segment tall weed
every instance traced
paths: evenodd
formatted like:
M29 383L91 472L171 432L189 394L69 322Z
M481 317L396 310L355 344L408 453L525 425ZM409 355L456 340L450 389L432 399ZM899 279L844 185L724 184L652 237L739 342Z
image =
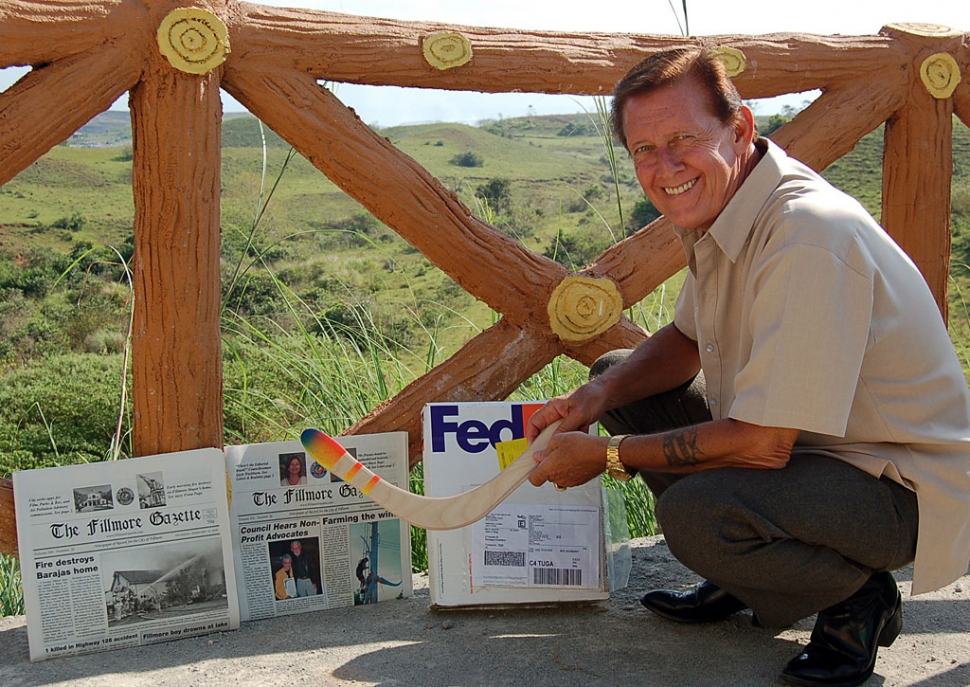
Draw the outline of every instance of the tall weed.
M15 556L0 555L0 617L15 615L23 615L25 611L19 561Z

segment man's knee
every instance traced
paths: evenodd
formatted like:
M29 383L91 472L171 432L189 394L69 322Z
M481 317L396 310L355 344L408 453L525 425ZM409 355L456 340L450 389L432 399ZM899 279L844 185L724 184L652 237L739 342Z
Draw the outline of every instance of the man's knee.
M693 487L698 475L689 475L670 484L655 504L655 512L658 522L666 535L677 537L681 533L688 534L696 532L703 523L697 518L706 518L712 508L717 508L717 499L710 499L706 493Z
M711 472L702 472L686 476L670 485L656 501L655 513L671 552L689 567L700 566L730 556L736 542L735 537L741 540L748 540L752 534L742 511L725 492L724 485L719 482ZM746 530L746 534L741 535L740 530Z
M608 352L600 356L591 366L589 372L589 380L599 376L614 366L625 361L633 351L633 349L617 349Z

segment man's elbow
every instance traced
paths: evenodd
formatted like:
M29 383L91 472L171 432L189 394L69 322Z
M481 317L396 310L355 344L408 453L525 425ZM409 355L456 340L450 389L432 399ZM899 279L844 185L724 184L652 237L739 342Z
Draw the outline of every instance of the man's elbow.
M745 427L745 431L752 439L751 443L755 454L766 459L767 463L778 468L784 467L790 459L792 449L801 431L793 428L773 427L767 427L741 422Z

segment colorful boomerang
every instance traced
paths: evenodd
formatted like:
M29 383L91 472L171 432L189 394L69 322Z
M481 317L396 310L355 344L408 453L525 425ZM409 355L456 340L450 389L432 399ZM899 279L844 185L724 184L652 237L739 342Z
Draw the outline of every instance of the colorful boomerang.
M529 447L510 465L496 477L468 492L450 497L426 497L410 493L387 482L364 466L347 452L336 440L315 429L307 429L302 433L301 441L312 457L338 477L349 483L383 507L409 523L428 530L448 530L463 527L482 518L525 481L537 464L533 459L533 453L545 447L559 423L559 420L545 429Z

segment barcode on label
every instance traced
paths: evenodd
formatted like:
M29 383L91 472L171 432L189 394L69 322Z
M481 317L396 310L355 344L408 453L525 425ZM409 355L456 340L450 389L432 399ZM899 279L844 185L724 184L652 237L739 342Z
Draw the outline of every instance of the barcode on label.
M526 563L525 552L493 551L484 551L484 565L489 566L518 567L525 567Z
M582 586L582 569L563 569L541 568L533 568L533 583L541 585L576 586Z

